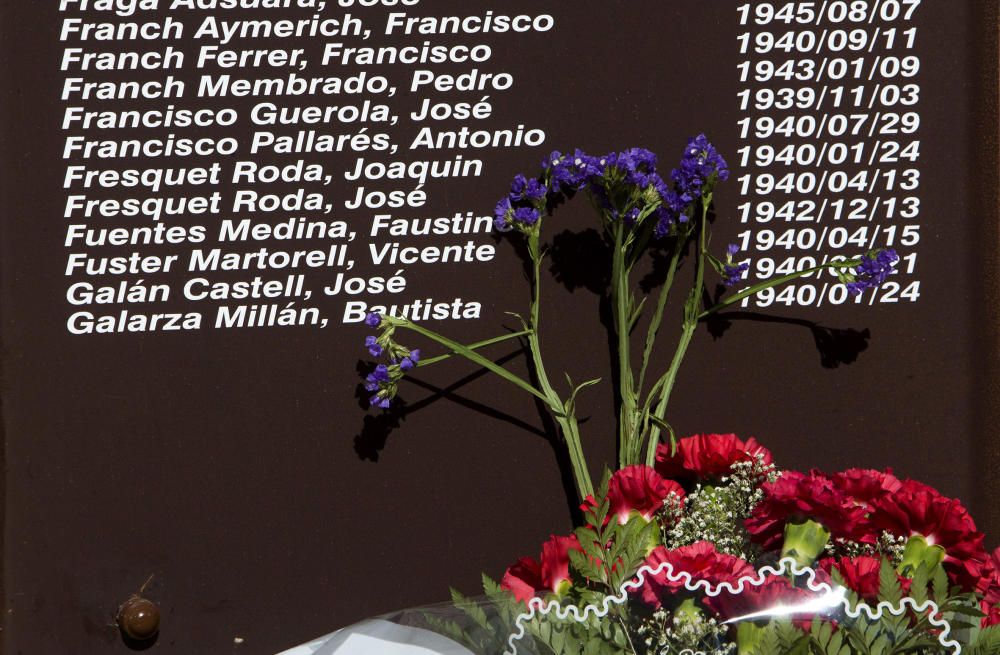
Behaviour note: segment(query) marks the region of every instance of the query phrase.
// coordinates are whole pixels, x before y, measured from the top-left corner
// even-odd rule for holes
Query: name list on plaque
[[[430,298],[412,282],[413,272],[447,265],[484,266],[496,259],[491,208],[460,207],[441,201],[442,190],[485,175],[491,154],[503,149],[540,150],[547,138],[544,126],[525,125],[517,120],[516,80],[483,37],[534,38],[557,29],[553,15],[473,10],[454,16],[422,16],[419,0],[59,0],[61,55],[65,272],[68,332],[78,335],[299,326],[318,328],[363,321],[368,311],[390,312],[416,319],[478,319],[482,308],[473,288],[460,298]]]

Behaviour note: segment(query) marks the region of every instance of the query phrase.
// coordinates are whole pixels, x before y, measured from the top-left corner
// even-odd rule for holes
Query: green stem
[[[686,305],[682,334],[669,369],[664,378],[654,415],[662,421],[665,420],[666,411],[679,370],[692,340],[699,321],[699,309],[701,305],[705,274],[705,261],[707,253],[708,212],[712,196],[703,197],[701,217],[698,232],[698,249],[697,253],[695,283]],[[654,423],[651,428],[646,455],[646,464],[652,465],[660,436],[660,427]]]
[[[697,322],[684,324],[683,331],[668,372],[663,377],[659,400],[653,415],[664,421],[666,409],[681,365],[692,340],[697,326]],[[660,430],[659,425],[653,424],[651,428],[646,455],[646,464],[652,466],[655,462],[656,448],[659,442]]]
[[[648,329],[637,390],[637,397],[642,395],[646,376],[656,337],[660,328],[668,298],[675,278],[684,241],[678,236],[669,265],[666,279],[659,295],[657,306]],[[633,421],[633,434],[638,435],[639,440],[638,447],[641,451],[644,438],[648,436],[647,425],[648,403],[646,403],[642,413],[636,412]],[[644,462],[651,467],[655,462],[656,447],[659,433],[654,437],[649,437]],[[657,394],[658,389],[654,387],[649,393],[650,398]],[[659,382],[656,386],[664,382]]]
[[[467,349],[475,351],[496,344],[530,335],[532,330],[526,330],[513,333],[466,345]],[[444,355],[423,359],[417,364],[418,368],[429,366],[449,359],[453,357],[456,353],[450,353]]]
[[[732,296],[699,314],[698,319],[703,319],[744,299],[762,291],[826,269],[835,269],[852,268],[858,266],[862,263],[861,259],[845,261],[840,261],[824,264],[808,269],[756,284]]]
[[[636,403],[634,381],[631,369],[630,338],[632,311],[629,292],[629,270],[625,260],[624,235],[625,227],[619,222],[614,225],[614,246],[612,266],[612,302],[618,346],[617,354],[619,373],[619,390],[621,401],[619,423],[619,467],[624,467],[634,463],[634,443],[632,427],[635,417]]]
[[[757,284],[700,313],[692,320],[685,320],[681,337],[671,365],[666,374],[659,379],[651,389],[644,411],[649,410],[649,402],[659,391],[660,397],[654,415],[662,420],[664,416],[680,366],[692,341],[698,322],[715,313],[763,290],[780,285],[825,269],[854,267],[860,264],[860,259],[830,263]],[[646,453],[646,463],[651,466],[655,461],[656,444],[660,433],[659,427],[654,425],[651,430],[651,434]],[[702,238],[702,247],[704,247],[704,238]],[[696,285],[696,290],[701,287]]]
[[[579,496],[581,501],[595,492],[583,450],[577,419],[564,406],[562,401],[549,381],[542,357],[538,329],[540,321],[541,252],[538,232],[528,233],[528,246],[533,266],[533,291],[528,342],[537,379],[542,389],[541,397],[547,404],[562,432],[568,451]]]
[[[623,611],[620,607],[616,612],[618,620],[623,630],[623,632],[628,642],[629,649],[632,655],[639,655],[631,637],[629,627],[625,619],[622,615]]]
[[[548,401],[548,397],[529,383],[488,359],[480,355],[468,347],[458,343],[433,331],[405,319],[391,318],[396,327],[407,329],[423,336],[451,350],[454,354],[459,355],[483,367],[525,391],[543,400]]]
[[[648,329],[637,390],[640,394],[644,386],[645,379],[655,340],[661,324],[670,291],[672,287],[678,266],[683,243],[678,236],[669,265],[666,279],[660,293],[655,311]]]

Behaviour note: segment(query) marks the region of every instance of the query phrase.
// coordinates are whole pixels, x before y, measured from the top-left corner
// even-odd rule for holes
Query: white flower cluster
[[[664,527],[663,542],[672,549],[702,541],[709,541],[714,544],[717,551],[750,560],[753,554],[744,523],[764,496],[761,486],[766,482],[773,482],[778,476],[774,465],[765,463],[763,456],[759,454],[755,460],[733,463],[731,475],[722,478],[717,486],[698,485],[687,497],[685,507],[672,516],[676,521],[673,527]]]
[[[724,643],[728,629],[713,618],[706,618],[702,612],[671,615],[667,610],[660,608],[640,624],[636,631],[643,639],[642,643],[646,648],[647,655],[677,655],[681,653],[699,652],[708,655],[729,655],[734,652],[736,645],[732,643]]]
[[[864,556],[877,557],[885,556],[895,568],[902,562],[903,555],[907,542],[907,538],[894,535],[887,531],[883,531],[877,544],[865,544],[845,539],[832,539],[824,548],[824,556],[836,558],[846,557],[853,558]]]

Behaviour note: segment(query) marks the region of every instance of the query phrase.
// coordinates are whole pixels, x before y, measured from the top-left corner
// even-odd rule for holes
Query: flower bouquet
[[[736,246],[715,249],[711,239],[714,188],[730,174],[724,159],[703,135],[689,140],[679,165],[665,178],[658,173],[656,155],[640,148],[599,156],[551,153],[535,177],[518,175],[495,211],[495,228],[522,240],[530,262],[531,294],[529,308],[505,334],[473,344],[461,343],[404,317],[372,313],[366,323],[378,332],[365,340],[371,356],[385,359],[371,370],[364,383],[372,407],[389,409],[405,376],[453,358],[464,358],[537,399],[551,414],[567,452],[580,504],[579,527],[570,535],[550,537],[537,558],[522,558],[509,567],[498,584],[484,575],[485,596],[471,600],[454,591],[451,605],[400,614],[392,621],[431,631],[462,651],[434,648],[422,652],[578,654],[900,655],[914,653],[1000,653],[1000,549],[991,556],[963,505],[916,481],[899,479],[890,471],[851,470],[833,474],[780,470],[762,444],[732,435],[698,435],[679,439],[669,421],[669,401],[686,353],[701,322],[755,294],[809,275],[826,275],[854,296],[885,282],[900,259],[891,249],[874,250],[754,284],[744,281],[749,271]],[[595,484],[581,443],[577,404],[601,379],[556,385],[546,368],[540,344],[542,229],[563,204],[582,196],[590,199],[609,250],[611,326],[616,358],[617,464]],[[675,288],[683,277],[690,285],[681,299],[680,331],[665,371],[654,370],[654,354]],[[519,376],[483,354],[491,345],[520,340],[531,359],[532,377]],[[653,249],[667,261],[656,298],[637,292],[633,279],[639,263]],[[409,334],[440,348],[440,354],[429,357],[407,344]]]

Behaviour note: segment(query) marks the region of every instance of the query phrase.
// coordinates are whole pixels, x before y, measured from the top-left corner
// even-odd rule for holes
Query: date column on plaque
[[[739,244],[749,262],[748,282],[771,279],[881,248],[895,248],[901,256],[898,274],[882,286],[855,298],[836,282],[836,271],[826,270],[778,290],[769,289],[743,301],[743,307],[759,308],[772,306],[807,307],[912,303],[919,300],[918,248],[921,240],[920,151],[921,57],[915,52],[920,34],[918,22],[922,0],[831,0],[824,2],[762,2],[737,4],[738,104],[740,223]]]

